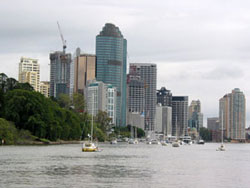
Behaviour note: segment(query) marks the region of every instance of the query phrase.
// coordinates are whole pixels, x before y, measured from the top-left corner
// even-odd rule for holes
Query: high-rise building
[[[170,90],[168,90],[164,87],[163,87],[159,90],[157,90],[157,104],[159,104],[159,103],[163,106],[171,106],[172,104],[172,94]]]
[[[50,82],[46,81],[41,81],[40,84],[40,93],[42,93],[45,97],[49,97],[50,95],[49,96],[50,86]]]
[[[96,77],[97,81],[101,81],[107,84],[112,84],[113,87],[116,87],[117,91],[116,121],[116,125],[122,126],[126,126],[126,80],[127,58],[127,42],[118,27],[110,23],[106,23],[101,32],[96,37],[96,55],[97,59],[96,64]]]
[[[236,88],[232,91],[232,93],[227,94],[222,98],[219,101],[219,110],[220,126],[221,128],[223,123],[223,128],[225,131],[225,137],[229,139],[238,140],[240,141],[245,140],[245,132],[246,116],[246,112],[245,97],[243,93],[240,89]]]
[[[116,120],[116,102],[117,92],[115,87],[114,87],[110,84],[106,84],[102,82],[93,80],[90,81],[89,80],[85,91],[85,98],[87,102],[87,109],[90,114],[97,115],[98,111],[105,111],[112,120],[112,124],[114,124],[115,126]]]
[[[37,59],[36,59],[21,57],[19,64],[19,69],[18,80],[20,83],[24,83],[27,82],[33,87],[35,91],[39,91],[40,89],[40,66]],[[35,79],[37,80],[34,80]]]
[[[155,125],[156,101],[157,102],[156,96],[156,92],[157,70],[156,64],[140,63],[132,63],[130,64],[129,73],[131,75],[139,75],[144,84],[145,92],[145,108],[144,112],[145,118],[145,130],[150,131],[154,131]]]
[[[144,114],[145,106],[145,93],[144,82],[142,81],[140,76],[132,75],[128,74],[127,79],[127,83],[128,91],[127,95],[128,97],[127,99],[128,103],[127,108],[128,106],[128,112],[137,112],[141,114]]]
[[[128,74],[127,77],[127,125],[130,125],[135,126],[139,128],[144,129],[144,119],[145,101],[145,91],[144,84],[140,77],[141,76],[132,75]]]
[[[172,99],[172,135],[180,137],[180,136],[184,136],[187,134],[188,116],[188,96],[173,96]]]
[[[51,53],[50,56],[50,96],[56,97],[57,98],[61,93],[69,95],[70,89],[70,76],[71,58],[71,54],[69,53],[66,54],[64,50],[63,52],[58,51],[57,52]]]
[[[188,109],[189,113],[188,111],[188,126],[191,128],[196,128],[196,129],[198,132],[200,128],[203,127],[203,113],[201,113],[201,104],[199,100],[192,100],[192,101]]]
[[[212,141],[215,142],[221,142],[221,130],[219,126],[219,118],[217,117],[213,117],[211,118],[207,118],[207,127],[210,132],[211,130],[212,136]]]
[[[156,107],[156,121],[155,132],[159,133],[163,133],[166,136],[171,136],[172,134],[172,107],[168,106],[163,106],[159,103]]]
[[[96,56],[91,54],[79,54],[75,57],[74,62],[74,92],[77,92],[83,94],[88,80],[94,80],[96,77]]]

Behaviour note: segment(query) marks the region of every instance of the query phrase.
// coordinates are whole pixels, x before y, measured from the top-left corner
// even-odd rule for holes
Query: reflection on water
[[[177,148],[172,148],[171,146],[163,147],[159,145],[147,145],[143,144],[135,145],[121,144],[115,145],[103,144],[99,146],[104,150],[102,152],[90,153],[82,153],[80,145],[35,146],[12,146],[0,147],[0,187],[18,187],[22,188],[47,187],[104,187],[188,187],[198,187],[206,188],[215,187],[241,187],[245,188],[249,187],[248,180],[250,173],[250,145],[246,144],[227,144],[227,152],[216,152],[217,144],[212,144],[184,146]]]

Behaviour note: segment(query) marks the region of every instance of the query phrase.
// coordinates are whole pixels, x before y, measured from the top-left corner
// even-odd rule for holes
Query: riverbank
[[[73,141],[66,141],[62,140],[56,141],[50,141],[46,140],[46,141],[37,140],[31,141],[32,140],[27,140],[25,141],[13,144],[0,144],[0,146],[15,145],[53,145],[68,144],[79,144],[83,141],[71,140]]]

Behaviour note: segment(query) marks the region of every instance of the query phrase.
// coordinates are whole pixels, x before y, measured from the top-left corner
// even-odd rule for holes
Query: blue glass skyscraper
[[[110,23],[106,23],[99,35],[96,36],[96,55],[97,59],[96,66],[96,77],[97,81],[103,81],[104,83],[111,84],[117,88],[116,117],[116,125],[121,126],[126,126],[126,80],[127,58],[127,42],[121,33],[118,27]]]

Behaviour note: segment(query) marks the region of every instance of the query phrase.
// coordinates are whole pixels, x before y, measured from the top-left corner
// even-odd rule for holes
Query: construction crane
[[[57,23],[60,35],[63,45],[63,50],[64,54],[67,46],[66,45],[66,39],[65,41],[60,27],[58,20]]]

